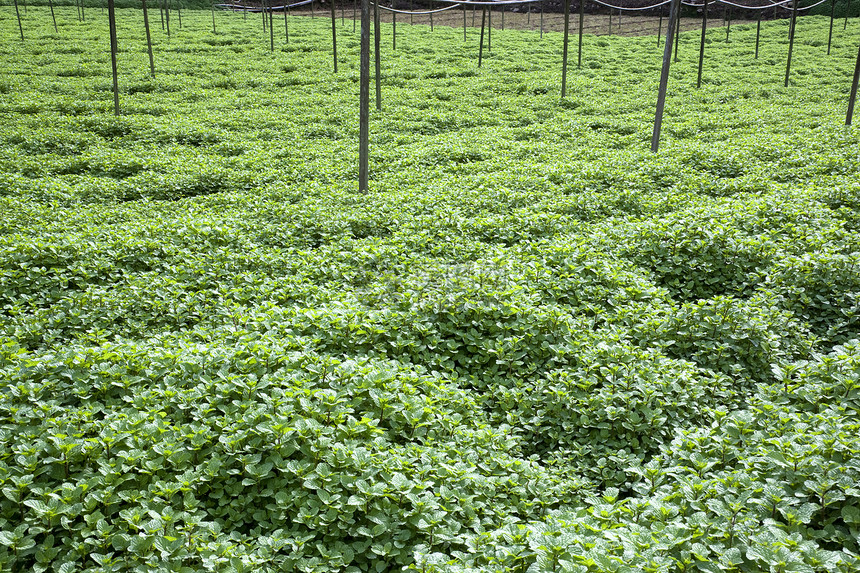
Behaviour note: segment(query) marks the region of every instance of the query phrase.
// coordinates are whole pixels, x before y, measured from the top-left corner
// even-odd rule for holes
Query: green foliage
[[[218,12],[215,34],[209,12],[184,11],[170,38],[154,28],[157,75],[150,78],[138,11],[119,11],[121,116],[114,117],[103,19],[79,23],[71,6],[59,6],[57,34],[46,9],[30,6],[25,16],[29,39],[18,42],[15,20],[0,20],[0,240],[0,571],[493,571],[850,572],[860,570],[860,348],[858,326],[860,221],[858,131],[840,124],[857,44],[837,28],[831,57],[823,55],[829,20],[806,17],[799,23],[791,89],[782,88],[786,23],[765,23],[759,61],[750,56],[755,28],[733,27],[732,43],[710,35],[703,88],[696,90],[693,58],[674,64],[661,153],[647,151],[660,51],[652,38],[585,37],[584,68],[569,70],[568,98],[558,101],[559,35],[496,30],[483,68],[475,68],[475,30],[465,44],[457,29],[399,25],[397,52],[383,51],[384,112],[371,116],[371,193],[356,194],[358,39],[349,25],[339,27],[339,74],[331,74],[327,20],[292,17],[289,45],[278,36],[273,54],[256,18]],[[698,45],[698,33],[682,35],[681,54]]]

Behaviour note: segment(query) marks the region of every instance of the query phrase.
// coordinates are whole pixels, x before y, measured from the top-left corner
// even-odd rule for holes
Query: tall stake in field
[[[483,44],[485,28],[486,18],[486,7],[482,7],[482,15],[481,28],[479,48],[479,56],[478,67],[480,68],[482,64]]]
[[[164,0],[159,0],[158,4],[159,6],[161,21],[161,25],[163,31],[165,28],[164,7]]]
[[[860,81],[860,49],[858,49],[858,54],[856,62],[851,91],[849,100],[849,104],[846,119],[846,125],[850,126],[852,124],[852,120],[858,88],[858,84]]]
[[[566,95],[566,80],[568,55],[569,33],[569,22],[570,0],[564,0],[564,25],[563,48],[562,82],[561,91],[561,96],[563,99]]]
[[[697,88],[701,87],[703,64],[705,45],[707,22],[707,18],[708,0],[704,0],[701,37],[697,82]]]
[[[830,20],[828,40],[827,54],[830,55],[831,51],[831,47],[834,23],[836,0],[831,0],[831,5]]]
[[[181,9],[181,5],[178,1],[177,6],[177,12],[179,28],[181,29],[182,27],[182,18]]]
[[[113,83],[114,111],[116,116],[120,115],[118,84],[117,55],[118,48],[117,45],[117,36],[114,0],[108,0],[108,9],[109,27],[111,51],[112,77]]]
[[[392,39],[392,50],[396,52],[396,32],[397,16],[397,12],[392,12],[392,32],[393,30]],[[393,1],[392,4],[393,6]]]
[[[850,0],[846,1],[846,13],[844,23],[843,30],[847,29],[847,25],[850,12]]]
[[[663,18],[662,11],[659,16],[658,27],[657,43],[658,47],[660,46],[662,29],[662,24]]]
[[[81,21],[84,22],[86,22],[85,21],[84,0],[80,0],[80,4],[81,6],[80,10],[81,14]]]
[[[578,68],[581,68],[582,58],[583,35],[584,27],[584,0],[580,0],[579,5],[579,27],[578,50]]]
[[[148,9],[146,0],[142,0],[142,4],[145,30],[146,34],[150,71],[152,77],[155,77],[155,71],[150,28],[148,14]]]
[[[377,110],[381,110],[381,64],[380,41],[380,19],[378,5],[378,0],[374,0],[374,37],[375,59],[375,76],[376,98],[376,106]]]
[[[466,12],[467,12],[465,4],[462,4],[463,14],[463,32],[464,42],[468,41],[467,40],[467,30],[466,32],[467,25],[466,20],[467,16]]]
[[[676,17],[676,24],[674,42],[675,40],[674,51],[674,61],[677,62],[679,61],[678,53],[680,41],[680,6],[679,6]]]
[[[170,0],[165,0],[165,12],[166,28],[166,32],[169,40],[171,34],[170,29]]]
[[[212,3],[211,7],[212,19],[212,24],[213,34],[216,33],[215,9],[215,1],[213,0]]]
[[[756,32],[755,55],[755,59],[758,59],[759,54],[759,50],[760,36],[761,26],[762,10],[757,10],[757,27]]]
[[[651,147],[651,152],[656,153],[659,148],[660,134],[662,123],[662,119],[665,102],[669,74],[672,57],[672,48],[674,28],[677,22],[677,17],[680,7],[680,0],[672,0],[671,4],[669,20],[664,52],[654,125]]]
[[[288,17],[290,11],[289,4],[287,3],[284,10],[284,19],[285,39],[285,43],[289,43]],[[288,3],[291,0],[287,0]]]
[[[336,13],[335,9],[334,0],[330,0],[331,8],[331,19],[332,35],[333,57],[333,65],[334,73],[337,73],[338,69],[337,62],[337,44],[336,21]]]
[[[798,9],[798,0],[794,0],[793,3],[792,14],[789,33],[789,48],[788,52],[785,77],[784,86],[788,87],[794,39],[796,27],[796,21]]]
[[[24,42],[25,40],[21,18],[17,0],[14,0],[14,4],[18,23],[21,41]]]
[[[731,20],[732,16],[731,7],[729,7],[727,12],[726,31],[726,43],[730,43],[730,32]]]
[[[356,12],[357,0],[353,0],[353,34],[356,30]]]
[[[429,17],[430,15],[430,19],[431,33],[434,29],[434,22],[433,13],[434,7],[433,2],[434,1],[430,0],[430,12]]]
[[[274,43],[273,20],[273,11],[274,11],[273,7],[269,7],[268,14],[269,25],[270,41],[270,51],[274,53]]]
[[[53,24],[55,29],[55,33],[59,31],[58,30],[54,9],[53,2],[53,0],[49,0],[50,11],[51,13]]]
[[[540,37],[542,40],[544,29],[544,4],[543,0],[541,0],[540,7]]]
[[[369,94],[370,72],[370,0],[361,0],[360,62],[360,106],[359,114],[360,124],[359,147],[359,192],[367,192],[368,188],[369,119]]]

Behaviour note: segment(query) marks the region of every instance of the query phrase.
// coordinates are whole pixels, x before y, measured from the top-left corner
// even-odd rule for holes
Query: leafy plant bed
[[[695,90],[697,33],[681,34],[680,61],[673,66],[661,152],[647,151],[661,54],[653,38],[585,38],[583,67],[569,69],[568,98],[559,101],[560,34],[497,30],[481,69],[476,68],[477,34],[444,27],[398,26],[397,52],[383,47],[383,111],[371,114],[371,193],[357,194],[358,36],[338,22],[340,73],[330,73],[330,24],[323,18],[291,18],[289,45],[277,20],[274,54],[257,18],[217,12],[214,35],[209,12],[183,11],[183,28],[154,32],[156,76],[151,79],[139,11],[119,11],[121,117],[113,117],[106,21],[92,9],[83,25],[69,7],[57,8],[58,33],[46,8],[28,8],[23,44],[14,19],[0,19],[0,431],[0,567],[4,571],[700,571],[860,571],[860,388],[858,130],[841,125],[857,45],[852,31],[835,30],[832,56],[821,47],[830,21],[816,16],[799,21],[791,87],[782,87],[787,23],[764,23],[759,60],[752,56],[755,27],[733,26],[731,44],[720,30],[708,35],[703,87]]]

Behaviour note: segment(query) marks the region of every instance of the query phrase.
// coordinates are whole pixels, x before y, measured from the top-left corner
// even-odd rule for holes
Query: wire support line
[[[454,5],[438,9],[433,10],[415,11],[409,11],[399,10],[392,8],[386,7],[380,4],[378,4],[379,9],[392,13],[398,14],[417,15],[422,15],[433,14],[448,11],[454,9],[458,7],[458,5]],[[372,6],[375,3],[371,2]]]

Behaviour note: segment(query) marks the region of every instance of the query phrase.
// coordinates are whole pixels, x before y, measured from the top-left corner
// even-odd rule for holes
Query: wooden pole
[[[81,6],[81,21],[84,22],[85,22],[85,13],[84,0],[80,0]],[[25,5],[25,10],[26,8],[26,3]]]
[[[431,33],[434,29],[434,16],[433,12],[434,8],[433,0],[430,0],[430,13],[429,15],[430,19]]]
[[[21,18],[17,0],[14,0],[14,4],[18,23],[21,41],[24,42],[25,40]]]
[[[487,13],[487,43],[488,41],[487,47],[488,53],[490,53],[492,44],[491,45],[492,31],[492,7],[489,5]]]
[[[561,98],[566,98],[566,78],[568,54],[569,24],[570,0],[564,0],[564,26],[563,49],[562,79],[561,94]]]
[[[353,0],[353,33],[355,33],[356,29],[356,21],[357,19],[356,14],[357,0]]]
[[[290,10],[289,5],[290,0],[286,0],[286,6],[284,12],[284,19],[285,39],[285,43],[289,43],[289,39],[288,18]]]
[[[463,13],[463,34],[464,42],[468,41],[467,40],[467,22],[466,24],[467,14],[466,5],[464,4],[462,5]]]
[[[171,34],[170,29],[170,0],[165,0],[165,12],[166,32],[169,40]]]
[[[732,16],[732,12],[731,7],[729,7],[727,12],[726,35],[726,43],[730,43],[730,29]]]
[[[540,38],[542,39],[544,31],[544,4],[543,0],[541,0],[540,5]]]
[[[334,73],[338,73],[337,52],[337,44],[336,21],[336,12],[335,7],[334,0],[330,0],[331,10],[331,17],[332,39],[333,61],[333,67]]]
[[[831,47],[834,23],[836,0],[831,0],[831,5],[830,20],[828,40],[827,54],[830,55],[831,51]]]
[[[396,32],[397,16],[397,12],[392,12],[392,50],[396,52]],[[393,6],[393,1],[392,4]]]
[[[708,0],[704,0],[702,24],[698,70],[697,83],[697,88],[701,88],[701,83],[703,66],[703,62],[705,47],[707,20]]]
[[[505,12],[504,5],[502,5],[501,12],[501,30],[505,30]]]
[[[160,13],[162,30],[166,29],[165,28],[164,13],[164,1],[166,0],[159,0],[158,4]],[[83,2],[83,0],[80,1]]]
[[[215,1],[213,0],[211,8],[213,9],[211,10],[212,16],[212,23],[213,33],[216,33],[215,9]]]
[[[479,47],[479,56],[478,67],[480,68],[482,64],[483,44],[485,30],[486,16],[486,7],[482,7],[482,14],[481,29]]]
[[[788,87],[789,82],[790,70],[796,26],[796,20],[798,8],[798,0],[794,0],[793,3],[792,14],[789,33],[789,47],[787,59],[784,87]]]
[[[651,147],[651,152],[656,153],[659,148],[660,135],[669,74],[672,55],[672,48],[674,28],[677,22],[680,5],[680,0],[672,0],[671,4],[669,21],[664,51],[663,59],[655,118]]]
[[[273,7],[267,3],[268,13],[269,26],[270,40],[270,51],[274,53],[274,43],[273,20]]]
[[[182,19],[181,8],[181,4],[177,3],[177,12],[179,28],[181,29],[182,27]]]
[[[659,16],[658,27],[657,43],[658,47],[660,46],[662,27],[663,16],[661,11]]]
[[[117,51],[118,51],[115,12],[114,0],[108,0],[108,7],[109,27],[111,51],[112,76],[113,84],[114,108],[114,112],[116,116],[120,115],[119,95],[118,86]]]
[[[577,67],[581,69],[582,59],[583,35],[584,27],[584,4],[585,0],[579,0],[579,27],[578,50],[578,63]]]
[[[49,0],[50,11],[51,13],[54,29],[55,27],[55,33],[59,32],[58,31],[58,28],[53,4],[53,0]]]
[[[858,82],[860,82],[860,49],[858,49],[858,54],[856,62],[848,108],[846,119],[846,125],[849,126],[852,124],[852,120],[855,104],[858,88]]]
[[[360,102],[359,166],[359,192],[366,193],[368,189],[369,120],[369,95],[370,73],[370,0],[361,0],[360,62]]]
[[[675,40],[674,51],[674,61],[677,62],[679,61],[678,54],[680,39],[680,5],[679,5],[676,16]]]
[[[148,9],[146,0],[142,0],[143,13],[145,30],[146,34],[148,55],[149,59],[151,76],[155,78],[155,70],[152,46],[150,27],[148,15]]]
[[[850,0],[846,1],[846,13],[844,23],[843,30],[847,29],[847,25],[850,12]]]
[[[758,59],[759,53],[760,34],[761,28],[761,24],[762,10],[757,10],[757,27],[756,32],[755,55],[755,59]]]
[[[376,106],[377,110],[382,110],[381,97],[381,64],[380,41],[380,21],[378,5],[378,0],[374,0],[374,36],[375,58],[375,76],[376,98]]]

